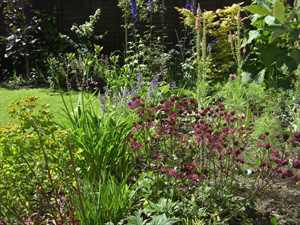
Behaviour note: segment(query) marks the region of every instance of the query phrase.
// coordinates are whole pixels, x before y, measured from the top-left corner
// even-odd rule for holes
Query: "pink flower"
[[[179,174],[178,177],[179,180],[182,180],[185,176],[185,174]]]
[[[147,109],[148,114],[151,114],[152,113],[152,109],[150,108]]]
[[[298,139],[296,137],[292,137],[289,141],[289,142],[293,143]]]
[[[197,164],[194,162],[193,162],[189,165],[192,167],[196,169],[198,168]]]
[[[234,133],[234,129],[229,129],[229,133],[231,134]],[[223,129],[224,129],[224,128],[223,127]]]
[[[232,74],[228,75],[234,80],[237,80],[236,76]]]
[[[173,168],[169,170],[168,173],[170,175],[175,177],[176,175],[176,171],[177,173],[176,169],[173,169]]]
[[[163,158],[160,154],[157,158],[157,160],[162,160]]]
[[[162,172],[166,172],[167,170],[167,168],[165,166],[162,170]]]
[[[200,177],[195,173],[191,174],[189,174],[188,177],[189,180],[196,180]]]

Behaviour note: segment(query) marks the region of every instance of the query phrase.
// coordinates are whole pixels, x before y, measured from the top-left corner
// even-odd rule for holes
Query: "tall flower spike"
[[[148,11],[151,12],[151,9],[153,5],[153,1],[152,0],[148,0]]]
[[[133,16],[136,21],[138,20],[137,13],[136,0],[131,0],[131,9]]]
[[[191,10],[191,5],[190,0],[187,0],[186,2],[185,9]]]

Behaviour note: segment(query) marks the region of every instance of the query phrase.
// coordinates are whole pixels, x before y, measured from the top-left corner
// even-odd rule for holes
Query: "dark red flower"
[[[284,153],[287,158],[290,154],[290,153],[291,152],[287,151]]]
[[[280,134],[276,134],[275,137],[278,138],[280,137]]]
[[[264,146],[267,150],[271,148],[271,144],[267,143],[264,143]]]
[[[262,163],[258,166],[261,168],[266,166],[267,164],[264,162],[260,162]]]
[[[295,138],[299,139],[300,137],[300,133],[299,132],[295,132],[294,135]]]
[[[179,174],[178,177],[179,180],[182,180],[185,176],[185,174]]]
[[[234,152],[235,155],[239,155],[241,152],[241,150],[237,149],[235,149]]]
[[[284,166],[284,165],[288,165],[288,160],[286,159],[284,160],[283,160],[281,164]]]
[[[269,132],[265,132],[265,135],[268,136],[269,134]]]
[[[289,178],[294,176],[293,172],[289,169],[287,170],[286,170],[284,174],[288,177],[289,177]]]
[[[300,175],[298,174],[296,174],[294,178],[296,182],[299,182],[300,180]]]
[[[233,143],[236,147],[237,146],[239,142],[238,141],[234,141]]]
[[[300,169],[300,163],[298,159],[294,159],[292,163],[293,167],[299,169]]]
[[[265,135],[261,134],[259,137],[259,139],[264,140],[265,139]]]
[[[279,164],[283,161],[281,159],[275,158],[274,161],[276,164]]]
[[[273,151],[269,154],[275,157],[279,157],[279,152],[275,149],[273,150],[271,150]]]

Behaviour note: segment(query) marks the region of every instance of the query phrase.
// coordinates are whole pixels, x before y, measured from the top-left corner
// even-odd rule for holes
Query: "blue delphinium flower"
[[[207,52],[210,52],[211,50],[211,45],[209,43],[207,47]]]
[[[216,40],[212,40],[211,43],[211,44],[215,44],[216,42]]]
[[[148,11],[151,12],[151,9],[153,5],[153,1],[152,0],[148,0]]]
[[[139,20],[138,19],[137,13],[136,0],[131,0],[131,9],[133,16],[135,20]]]
[[[190,0],[187,0],[186,2],[185,9],[191,10],[191,5]]]

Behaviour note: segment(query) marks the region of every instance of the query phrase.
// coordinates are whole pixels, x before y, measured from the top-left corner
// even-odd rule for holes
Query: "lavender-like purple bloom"
[[[193,12],[194,16],[195,14],[196,16],[197,12],[196,0],[192,0],[191,3],[191,7],[190,5],[191,9],[190,7],[191,12]]]
[[[133,16],[136,21],[138,20],[137,13],[136,0],[131,0],[131,9]]]
[[[185,9],[191,10],[191,5],[190,0],[187,0],[186,2]]]

